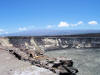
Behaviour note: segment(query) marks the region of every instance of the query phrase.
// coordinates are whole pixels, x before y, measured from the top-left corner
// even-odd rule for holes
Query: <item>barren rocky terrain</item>
[[[1,61],[0,63],[1,67],[0,69],[1,69],[0,73],[4,75],[34,75],[32,74],[37,75],[50,75],[50,74],[54,75],[58,74],[56,75],[76,75],[76,74],[78,71],[78,69],[74,68],[73,65],[74,64],[72,60],[67,60],[67,58],[59,57],[55,58],[49,57],[46,55],[44,55],[45,51],[44,48],[46,47],[42,48],[43,46],[43,42],[42,45],[40,39],[35,39],[32,37],[29,38],[25,37],[11,37],[9,38],[5,37],[1,37],[0,40],[0,51],[1,49],[0,55],[1,53],[0,57]],[[50,40],[48,39],[42,39],[42,40],[45,44],[46,46],[48,42],[49,44],[50,48],[51,47],[55,44],[55,40],[51,39]],[[50,41],[53,42],[51,45]]]
[[[0,49],[0,75],[57,75],[48,70],[43,68],[40,68],[30,64],[31,63],[23,61],[16,59],[18,58],[14,58],[16,57],[10,54],[8,53],[10,52]]]

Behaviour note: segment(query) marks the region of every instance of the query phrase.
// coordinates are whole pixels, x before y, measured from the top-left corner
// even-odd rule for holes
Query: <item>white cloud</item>
[[[5,29],[0,29],[0,34],[7,34],[9,33],[4,30]]]
[[[47,28],[52,28],[53,26],[52,25],[48,25]]]
[[[8,34],[10,32],[5,32],[5,34]]]
[[[96,21],[89,21],[88,24],[94,25],[99,23]]]
[[[5,31],[2,29],[0,29],[0,33],[3,32]]]
[[[67,22],[61,21],[58,25],[58,27],[69,27],[69,24]]]
[[[71,26],[77,26],[83,24],[83,21],[80,21],[75,24],[71,24]]]
[[[80,21],[77,23],[78,25],[83,24],[83,21]]]
[[[17,29],[20,31],[26,31],[28,29],[25,27],[21,27]]]

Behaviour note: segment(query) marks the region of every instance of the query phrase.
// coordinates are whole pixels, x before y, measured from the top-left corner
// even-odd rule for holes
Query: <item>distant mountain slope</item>
[[[67,37],[100,37],[100,33],[85,33],[85,34],[68,35]],[[65,36],[66,36],[66,35]]]
[[[49,30],[46,29],[44,30],[32,30],[20,32],[8,34],[0,35],[3,36],[63,36],[61,35],[65,36],[63,35],[67,36],[65,35],[74,36],[90,36],[94,35],[95,36],[99,36],[100,34],[99,35],[100,31],[100,30],[53,30],[47,29]]]

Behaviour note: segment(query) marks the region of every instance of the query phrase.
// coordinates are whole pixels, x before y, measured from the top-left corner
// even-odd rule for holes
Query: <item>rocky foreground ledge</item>
[[[58,75],[77,75],[75,74],[79,71],[77,69],[73,67],[73,61],[72,60],[68,60],[65,58],[61,57],[55,58],[51,58],[42,54],[41,55],[38,51],[38,53],[33,50],[33,51],[25,49],[27,50],[24,50],[24,51],[17,48],[13,48],[9,47],[11,48],[8,47],[3,50],[5,50],[9,51],[9,53],[13,55],[20,60],[26,61],[31,63],[33,65],[43,68],[47,69],[53,72],[54,73],[56,73]],[[35,57],[34,55],[35,52]]]
[[[32,47],[31,47],[27,45],[24,45],[24,43],[22,48],[22,46],[20,47],[14,47],[13,44],[8,41],[10,39],[6,40],[8,39],[1,39],[1,40],[0,44],[1,42],[0,49],[8,51],[8,52],[14,56],[19,60],[25,61],[31,63],[31,65],[33,65],[38,66],[38,67],[47,69],[54,73],[58,75],[76,75],[78,73],[78,69],[74,68],[73,65],[73,61],[71,60],[66,60],[68,59],[63,57],[53,58],[49,57],[45,55],[44,56],[44,51],[39,48],[37,44],[34,40],[33,38],[31,41]],[[15,43],[17,44],[16,41]]]

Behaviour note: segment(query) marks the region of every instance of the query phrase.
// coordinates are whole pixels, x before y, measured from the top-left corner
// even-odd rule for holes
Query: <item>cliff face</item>
[[[60,49],[71,48],[99,48],[100,46],[100,38],[98,37],[48,37],[44,38],[41,38],[41,42],[43,43],[40,43],[40,41],[37,42],[40,47],[41,45],[44,49],[45,50],[52,50],[56,49],[56,50]]]
[[[60,37],[37,37],[39,38],[33,37],[7,37],[3,38],[4,37],[0,38],[0,45],[3,46],[13,46],[19,48],[23,48],[34,49],[35,51],[35,47],[38,46],[37,48],[41,49],[42,50],[50,50],[57,49],[72,48],[95,48],[100,47],[100,38],[99,37],[95,38],[97,37],[93,38],[89,37],[91,38],[87,37],[89,38],[72,37],[72,38],[67,37],[61,38],[63,37],[58,38]]]
[[[32,64],[33,65],[47,69],[58,75],[76,75],[78,73],[78,69],[74,68],[73,65],[73,61],[71,60],[66,60],[68,59],[63,57],[55,58],[49,57],[45,55],[44,56],[44,52],[43,50],[54,48],[56,49],[60,47],[61,46],[62,48],[62,45],[60,45],[59,40],[61,43],[61,40],[60,39],[56,39],[42,38],[26,37],[10,37],[6,38],[0,38],[1,42],[0,40],[1,46],[0,44],[0,49],[8,51],[9,53],[13,55],[20,60],[26,61]]]
[[[1,37],[0,40],[0,46],[14,46],[9,42],[9,38]]]

